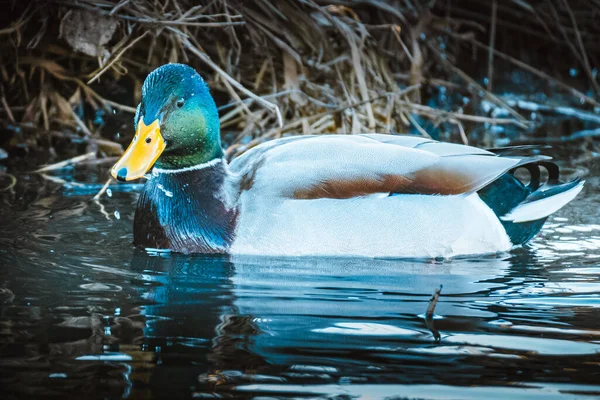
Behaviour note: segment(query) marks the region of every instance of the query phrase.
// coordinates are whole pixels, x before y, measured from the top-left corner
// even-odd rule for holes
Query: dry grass
[[[598,79],[592,65],[598,65],[600,30],[597,23],[600,0],[427,1],[407,0],[316,1],[304,0],[206,1],[199,5],[189,0],[50,0],[20,4],[15,1],[8,26],[0,30],[2,41],[1,121],[16,132],[12,141],[46,142],[28,131],[43,131],[50,137],[83,136],[99,154],[113,155],[120,150],[100,135],[112,140],[114,133],[92,122],[98,111],[133,113],[145,75],[154,68],[168,62],[188,63],[202,73],[219,99],[229,98],[221,110],[222,131],[239,132],[228,140],[228,154],[233,155],[253,145],[290,132],[301,133],[418,132],[429,135],[421,122],[428,120],[441,130],[442,139],[469,142],[469,134],[477,124],[510,124],[525,130],[532,124],[492,91],[496,61],[502,60],[529,72],[588,107],[598,107]],[[570,56],[573,64],[584,72],[592,92],[585,93],[568,82],[542,57],[556,49]],[[438,108],[425,105],[433,90],[443,86],[449,95],[469,99],[467,108],[461,103]],[[483,84],[463,67],[465,54],[474,55],[474,62],[487,66],[488,82]],[[509,116],[501,119],[482,114],[475,105],[484,99],[509,111]],[[100,94],[101,89],[113,85],[127,88],[125,95]],[[543,47],[536,57],[528,43]],[[521,38],[519,46],[510,44]]]

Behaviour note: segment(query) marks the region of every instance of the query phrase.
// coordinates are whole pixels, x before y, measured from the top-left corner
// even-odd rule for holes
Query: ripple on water
[[[113,284],[97,283],[89,283],[87,284],[83,284],[79,285],[80,288],[91,292],[118,292],[122,291],[122,287],[118,285]]]
[[[484,399],[495,400],[504,400],[510,398],[527,400],[532,399],[538,400],[573,399],[581,399],[590,400],[590,395],[596,397],[599,393],[596,386],[577,386],[565,384],[541,384],[527,383],[519,387],[481,387],[477,386],[469,387],[463,387],[446,385],[392,384],[370,385],[314,385],[310,386],[298,385],[271,385],[261,384],[237,386],[235,392],[243,394],[251,394],[295,396],[319,396],[319,398],[364,398],[383,399],[396,398],[400,395],[404,398],[409,398],[433,400],[461,399],[466,400]]]
[[[576,296],[554,297],[549,296],[543,297],[532,297],[509,299],[503,301],[500,303],[511,305],[540,305],[556,307],[585,307],[600,308],[600,295],[594,294],[596,295],[584,296]]]

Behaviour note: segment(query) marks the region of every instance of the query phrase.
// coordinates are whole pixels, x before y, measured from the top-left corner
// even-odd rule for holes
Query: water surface
[[[51,176],[64,180],[63,184],[9,167],[18,182],[13,189],[0,192],[0,388],[3,398],[41,397],[140,398],[422,398],[427,399],[592,398],[600,395],[600,171],[592,166],[586,171],[586,189],[572,204],[549,219],[543,231],[530,246],[503,255],[441,261],[421,260],[227,258],[146,253],[131,247],[133,214],[139,185],[118,185],[98,202],[91,201],[107,171],[81,168],[58,171]],[[431,293],[442,284],[444,289],[433,320],[423,318]],[[1,188],[7,183],[6,175],[0,177]]]

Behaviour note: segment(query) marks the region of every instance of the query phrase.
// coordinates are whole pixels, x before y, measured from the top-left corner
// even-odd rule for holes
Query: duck
[[[147,178],[138,199],[133,222],[133,244],[144,249],[187,253],[263,256],[338,256],[412,258],[430,258],[502,253],[525,244],[538,234],[547,218],[575,198],[585,183],[579,178],[567,182],[559,181],[559,168],[549,157],[537,154],[524,146],[485,149],[403,134],[327,134],[286,136],[251,147],[228,163],[221,144],[218,109],[205,81],[192,67],[182,64],[166,64],[152,71],[143,82],[141,100],[134,117],[135,134],[129,146],[110,171],[119,182]],[[515,170],[528,170],[531,179],[526,183],[516,177]],[[547,179],[541,179],[543,169],[547,170]]]

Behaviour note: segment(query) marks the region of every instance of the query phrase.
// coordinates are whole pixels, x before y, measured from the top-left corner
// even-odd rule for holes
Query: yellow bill
[[[113,167],[110,174],[115,178],[121,181],[129,181],[141,178],[150,170],[165,148],[166,144],[160,132],[159,121],[157,120],[147,126],[143,123],[143,118],[140,118],[135,137],[123,155]]]

